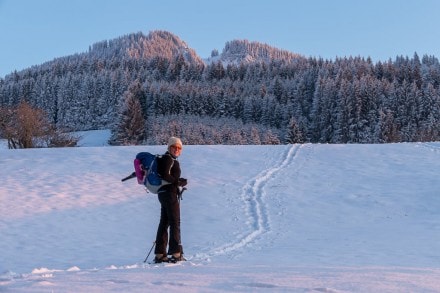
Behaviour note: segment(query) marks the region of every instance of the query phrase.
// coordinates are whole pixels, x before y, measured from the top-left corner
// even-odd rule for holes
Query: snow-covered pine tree
[[[292,117],[289,122],[289,126],[287,127],[287,131],[285,139],[286,143],[293,144],[298,143],[302,143],[304,142],[303,135],[297,123],[295,118]]]
[[[124,93],[124,103],[121,109],[118,122],[112,131],[112,135],[109,141],[110,145],[135,145],[140,144],[146,140],[146,135],[145,122],[139,98],[136,94],[138,88],[137,82]]]

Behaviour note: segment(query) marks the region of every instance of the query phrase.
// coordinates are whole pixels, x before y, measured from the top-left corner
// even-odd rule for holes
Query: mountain
[[[221,143],[241,144],[245,141],[280,143],[305,142],[336,143],[372,143],[422,141],[437,141],[440,136],[440,62],[433,56],[399,57],[392,61],[374,63],[368,58],[339,58],[334,61],[309,58],[261,43],[238,40],[227,42],[221,54],[216,51],[206,63],[183,41],[172,33],[164,31],[152,31],[147,35],[136,33],[92,45],[87,52],[64,57],[18,72],[13,73],[0,80],[0,106],[18,105],[22,100],[45,111],[53,125],[73,131],[100,129],[125,130],[118,126],[125,101],[124,96],[133,95],[139,100],[143,118],[148,126],[146,143],[154,144],[162,141],[161,136],[168,136],[167,128],[176,131],[175,123],[187,130],[193,144],[212,144],[211,136]],[[242,132],[244,124],[250,131]],[[271,139],[261,139],[265,134]],[[218,132],[225,129],[227,133]]]
[[[263,43],[257,42],[251,42],[247,40],[234,40],[226,43],[221,55],[217,56],[212,56],[206,60],[210,62],[220,61],[225,64],[233,63],[238,64],[242,62],[247,63],[260,62],[264,62],[268,63],[274,60],[281,60],[289,62],[295,59],[304,58],[302,55],[279,49]]]
[[[187,44],[178,37],[170,32],[157,30],[151,32],[147,35],[141,32],[126,35],[110,40],[106,40],[95,43],[90,46],[87,52],[57,58],[51,61],[46,62],[40,66],[33,66],[32,69],[38,71],[39,69],[48,70],[56,70],[60,63],[67,63],[73,66],[82,64],[87,60],[94,60],[93,62],[100,60],[104,62],[138,60],[150,60],[156,58],[161,58],[169,60],[173,60],[179,56],[183,56],[186,62],[199,65],[204,63],[202,59],[198,56],[194,49],[190,48]]]
[[[257,42],[250,42],[247,40],[235,40],[226,42],[225,46],[220,57],[212,57],[204,60],[199,56],[195,50],[189,47],[187,43],[171,32],[160,30],[155,30],[150,32],[146,35],[141,32],[126,35],[110,40],[106,40],[94,43],[89,48],[87,52],[79,53],[67,56],[57,58],[39,65],[32,66],[33,71],[45,70],[56,70],[60,63],[67,63],[73,66],[83,63],[84,59],[93,60],[150,60],[156,58],[163,58],[169,60],[173,60],[183,55],[184,60],[191,64],[200,66],[204,64],[219,60],[225,63],[234,63],[269,62],[275,59],[289,61],[301,57],[301,55],[278,49],[263,43]],[[10,75],[8,75],[4,78],[7,80]],[[21,71],[25,73],[28,69]]]
[[[93,56],[100,56],[108,58],[110,51],[110,55],[138,59],[151,59],[157,57],[165,58],[171,60],[182,54],[186,61],[191,63],[200,64],[204,62],[202,60],[193,49],[189,48],[187,44],[178,37],[170,32],[157,30],[159,31],[153,31],[146,35],[140,32],[115,39],[94,44],[89,50],[89,54]]]

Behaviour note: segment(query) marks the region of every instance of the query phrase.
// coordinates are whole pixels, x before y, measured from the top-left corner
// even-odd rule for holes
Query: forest
[[[260,144],[315,143],[375,143],[435,141],[440,139],[440,65],[436,56],[397,56],[391,60],[374,62],[368,57],[346,57],[327,60],[316,57],[308,57],[274,48],[262,43],[237,40],[227,42],[222,52],[214,50],[208,60],[203,60],[177,36],[165,31],[154,31],[146,35],[139,33],[93,44],[87,52],[59,58],[0,78],[0,107],[13,107],[23,101],[46,112],[50,121],[58,127],[72,131],[99,129],[112,129],[111,145],[163,144],[169,135],[178,135],[188,144]]]

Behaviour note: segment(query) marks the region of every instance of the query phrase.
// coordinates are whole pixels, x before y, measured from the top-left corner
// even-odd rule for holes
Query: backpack
[[[138,184],[142,184],[146,187],[149,192],[156,194],[161,187],[170,183],[165,180],[161,178],[157,171],[157,158],[162,156],[152,154],[148,152],[141,152],[136,155],[134,162],[134,167],[137,180]]]

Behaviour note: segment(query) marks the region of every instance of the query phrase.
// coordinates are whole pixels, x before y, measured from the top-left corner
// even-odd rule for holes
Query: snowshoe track
[[[292,164],[292,163],[298,155],[299,151],[305,145],[293,145],[284,153],[282,162],[264,170],[247,182],[242,188],[241,197],[244,204],[244,211],[248,218],[249,231],[247,233],[237,237],[235,242],[225,244],[225,245],[218,247],[209,252],[194,255],[191,259],[194,260],[205,260],[211,257],[227,254],[245,247],[270,230],[270,221],[265,202],[265,188],[268,182],[273,176]]]

